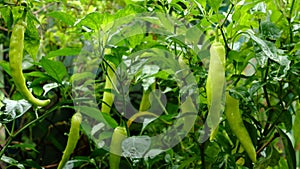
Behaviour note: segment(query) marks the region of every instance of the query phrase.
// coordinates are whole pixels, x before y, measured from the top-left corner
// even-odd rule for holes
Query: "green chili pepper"
[[[82,116],[80,112],[77,112],[72,116],[71,123],[70,131],[68,137],[67,144],[65,150],[64,150],[62,158],[58,166],[58,169],[62,169],[66,163],[69,159],[72,153],[76,147],[78,141],[80,137],[80,127],[82,120]]]
[[[114,71],[116,70],[115,65],[109,62],[106,62],[110,64],[110,66],[107,65],[107,74],[105,80],[105,85],[104,89],[113,89],[113,84],[117,84],[116,83],[117,78],[116,80],[115,72]],[[102,109],[101,111],[105,113],[109,114],[113,103],[114,101],[114,95],[111,90],[111,92],[104,91],[103,96]]]
[[[239,100],[235,99],[228,94],[230,93],[226,93],[225,115],[225,116],[232,131],[236,136],[241,143],[243,147],[252,161],[255,162],[256,162],[256,152],[254,146],[247,130],[245,126],[244,125],[239,109]]]
[[[211,141],[214,137],[216,133],[218,128],[218,124],[220,120],[221,114],[224,110],[225,90],[225,84],[226,80],[225,75],[225,49],[223,45],[219,42],[215,42],[211,45],[210,52],[210,60],[209,69],[206,87],[208,106],[209,110],[208,117],[208,124],[211,129],[212,129],[212,133],[210,137]]]
[[[110,155],[109,159],[110,169],[119,169],[120,159],[121,159],[122,149],[121,145],[123,140],[127,137],[127,132],[125,127],[121,127],[119,126],[115,128],[112,137],[110,147]]]
[[[12,78],[18,90],[28,101],[37,106],[44,106],[49,105],[50,101],[49,99],[45,100],[40,100],[34,97],[31,92],[27,89],[26,83],[22,70],[22,63],[24,44],[24,35],[26,28],[26,22],[20,19],[16,23],[13,28],[11,37],[10,41],[9,60],[10,69]]]

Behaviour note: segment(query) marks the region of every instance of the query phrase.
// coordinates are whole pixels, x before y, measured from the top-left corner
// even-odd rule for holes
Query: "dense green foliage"
[[[112,160],[109,150],[111,143],[120,145],[119,140],[114,140],[114,129],[118,126],[123,126],[128,138],[122,137],[121,147],[124,157],[115,156],[122,168],[279,168],[300,168],[300,9],[300,0],[245,0],[241,1],[231,0],[171,0],[145,1],[141,0],[93,1],[60,1],[54,0],[40,1],[0,0],[0,124],[0,150],[0,168],[57,168],[67,144],[72,115],[79,110],[82,115],[79,140],[75,148],[66,164],[67,168],[109,168]],[[224,88],[222,84],[216,84],[217,80],[208,79],[211,58],[209,49],[214,41],[218,41],[225,50],[225,89],[220,91],[222,98],[217,101],[208,96],[207,86],[215,86]],[[225,103],[225,92],[229,92],[233,100],[239,100],[239,106],[235,105],[229,109],[239,109],[245,128],[248,132],[256,152],[257,161],[250,159],[243,147],[245,145],[232,129],[233,124],[223,115]],[[23,57],[22,66],[18,67],[27,82],[24,87],[37,98],[42,100],[51,99],[50,103],[44,107],[34,106],[19,88],[11,66],[9,65],[11,53]],[[216,129],[211,127],[207,121],[212,104],[216,104],[221,114],[214,116],[220,119]],[[17,43],[13,33],[21,18],[25,21],[24,43]],[[150,142],[155,135],[162,143]],[[13,49],[11,45],[20,47],[20,51]],[[110,97],[107,102],[103,95]],[[208,139],[212,131],[213,137]]]

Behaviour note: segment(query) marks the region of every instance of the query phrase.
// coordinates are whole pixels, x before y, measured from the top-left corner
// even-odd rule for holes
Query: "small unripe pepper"
[[[109,159],[110,169],[119,169],[119,166],[122,153],[122,145],[121,145],[123,141],[127,136],[127,132],[125,127],[121,127],[119,126],[115,128],[112,137],[110,147],[110,154]]]
[[[70,131],[68,137],[67,144],[65,150],[64,150],[62,158],[58,166],[58,169],[62,169],[66,163],[69,159],[72,153],[76,147],[78,141],[80,137],[80,127],[82,120],[82,116],[80,112],[77,112],[72,116],[71,123]]]

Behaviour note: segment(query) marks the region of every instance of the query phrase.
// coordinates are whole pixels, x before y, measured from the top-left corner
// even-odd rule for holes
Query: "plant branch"
[[[230,49],[228,45],[228,42],[227,41],[223,30],[221,26],[220,29],[220,31],[222,35],[225,45],[226,51],[226,56],[228,56],[228,51],[229,53]]]
[[[267,62],[266,71],[264,75],[262,76],[263,80],[262,78],[263,83],[266,83],[261,87],[263,87],[263,91],[265,99],[266,99],[267,107],[271,108],[271,104],[268,96],[267,86],[266,88],[268,74],[270,62],[269,59]],[[267,135],[267,131],[269,131],[268,129],[270,125],[271,124],[267,121],[266,125],[265,126],[263,131],[265,132],[262,132],[266,135]]]
[[[280,119],[280,117],[281,117],[284,112],[285,114],[285,111],[283,111],[282,110],[284,110],[284,108],[283,106],[281,111],[279,114],[276,119],[272,124],[268,123],[266,124],[268,124],[268,128],[265,127],[264,131],[263,135],[264,133],[264,136],[266,136],[272,131],[273,131],[274,128],[275,130],[276,125]]]
[[[0,30],[2,30],[8,32],[8,29],[0,26]]]
[[[233,9],[235,5],[233,4],[231,4],[229,11],[226,16],[222,23],[219,27],[224,41],[226,49],[226,57],[230,49],[228,45],[228,43],[225,37],[225,35],[223,31],[223,27],[228,19],[229,16]]]
[[[206,20],[210,23],[212,24],[210,25],[216,26],[216,24],[209,19],[205,10],[203,9],[201,4],[195,0],[194,2],[197,4],[197,7],[200,12],[201,13],[202,13]]]
[[[203,168],[206,168],[205,151],[205,148],[206,142],[202,143],[204,144],[200,144],[201,158],[201,160]]]
[[[290,43],[293,43],[293,36],[292,23],[291,24],[292,20],[291,21],[292,17],[292,13],[295,1],[296,0],[293,0],[291,6],[289,16],[287,19],[289,24],[289,29],[290,39]]]
[[[292,16],[292,12],[294,7],[295,1],[296,0],[293,0],[291,6],[289,16],[290,14],[290,19]]]
[[[267,87],[266,87],[269,70],[269,67],[270,63],[268,62],[270,62],[268,59],[266,69],[264,76],[262,77],[263,79],[262,78],[263,83],[265,83],[263,86],[264,98],[265,96],[266,102],[268,107],[271,107],[271,105],[268,95]]]
[[[33,12],[34,16],[35,15],[45,10],[49,7],[56,4],[56,2],[51,2],[53,3],[50,3],[41,8],[36,11]]]
[[[259,155],[264,149],[266,147],[275,139],[279,136],[278,135],[276,132],[275,135],[268,141],[259,148],[256,153],[257,155],[258,157]]]
[[[224,28],[223,27],[227,20],[234,7],[234,4],[231,4],[229,11],[226,16],[224,20],[223,21],[223,22],[220,26],[220,28]]]
[[[3,148],[1,149],[0,154],[0,160],[1,158],[4,154],[6,150],[15,137],[26,129],[30,126],[36,123],[47,116],[55,110],[61,106],[59,105],[60,106],[56,106],[52,109],[44,113],[44,114],[28,123],[23,127],[14,133],[15,134],[10,135]]]

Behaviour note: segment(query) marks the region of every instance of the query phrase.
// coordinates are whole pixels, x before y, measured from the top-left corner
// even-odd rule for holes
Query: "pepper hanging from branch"
[[[27,87],[26,85],[26,81],[23,74],[22,69],[22,64],[24,45],[24,35],[26,28],[27,25],[26,20],[26,11],[25,9],[23,17],[16,22],[12,30],[12,34],[10,39],[9,58],[9,64],[12,78],[15,84],[17,89],[25,98],[27,100],[34,105],[43,107],[44,106],[48,105],[51,101],[49,99],[45,100],[41,100],[34,97]]]

